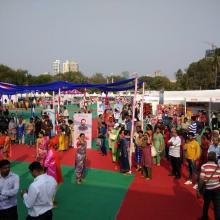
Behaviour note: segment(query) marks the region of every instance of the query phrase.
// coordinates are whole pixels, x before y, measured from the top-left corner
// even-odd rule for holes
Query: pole
[[[84,109],[84,113],[86,113],[86,88],[84,88],[84,104],[83,102]]]
[[[209,105],[208,113],[209,121],[209,127],[211,127],[211,119],[212,121],[211,114],[212,100],[212,98],[210,98]]]
[[[131,174],[132,160],[132,150],[131,148],[133,140],[134,132],[134,126],[135,110],[136,105],[137,89],[137,84],[138,80],[136,75],[135,82],[135,88],[133,100],[133,104],[132,117],[132,124],[130,138],[130,147],[129,156],[130,172]]]
[[[55,92],[53,90],[53,96],[52,105],[52,109],[55,109]]]
[[[184,98],[184,115],[186,116],[187,109],[186,106],[186,98]]]
[[[142,131],[144,128],[144,115],[143,117],[144,109],[144,96],[145,90],[144,86],[145,88],[145,84],[143,81],[142,88],[142,95],[141,110],[141,117],[140,115],[141,119],[141,123]]]
[[[60,113],[60,106],[61,96],[60,98],[61,92],[59,87],[58,94],[58,106],[57,110],[58,112],[58,116]]]

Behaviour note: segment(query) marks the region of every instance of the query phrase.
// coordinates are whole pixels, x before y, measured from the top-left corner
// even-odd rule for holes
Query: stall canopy
[[[63,81],[59,81],[48,83],[43,84],[27,85],[24,86],[11,84],[0,82],[0,94],[6,94],[10,95],[20,93],[32,93],[30,92],[37,93],[35,92],[53,91],[58,92],[59,88],[62,91],[75,90],[73,89],[90,88],[97,89],[101,90],[105,92],[112,91],[122,91],[126,90],[133,89],[135,88],[134,81],[135,77],[130,79],[122,80],[114,83],[104,84],[92,84],[88,83],[80,84],[69,82]],[[142,86],[142,82],[138,84],[138,86]]]

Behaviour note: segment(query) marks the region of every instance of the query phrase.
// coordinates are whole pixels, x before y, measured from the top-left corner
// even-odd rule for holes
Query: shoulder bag
[[[218,168],[218,164],[215,170],[207,180],[208,181],[201,180],[199,181],[198,188],[199,193],[203,195],[206,188],[206,185],[210,180],[216,172]]]

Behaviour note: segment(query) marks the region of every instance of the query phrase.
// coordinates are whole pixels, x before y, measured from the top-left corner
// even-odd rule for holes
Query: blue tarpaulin
[[[37,92],[52,91],[58,92],[58,90],[64,91],[76,89],[85,88],[90,89],[88,88],[99,89],[106,92],[111,91],[119,91],[130,90],[135,88],[134,83],[134,79],[136,78],[130,78],[132,79],[121,80],[113,83],[105,84],[93,84],[87,83],[81,84],[63,81],[59,81],[42,84],[29,85],[25,85],[25,86],[9,84],[0,82],[0,94],[4,94],[9,95],[20,93],[29,93],[33,92],[33,93]],[[139,83],[138,86],[139,86],[143,83]]]

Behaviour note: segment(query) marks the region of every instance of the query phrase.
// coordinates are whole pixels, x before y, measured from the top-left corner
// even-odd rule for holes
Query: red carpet
[[[198,200],[196,197],[195,190],[190,186],[184,185],[184,177],[180,180],[175,180],[171,177],[168,176],[169,170],[169,163],[163,160],[162,166],[153,168],[153,180],[148,181],[140,177],[140,173],[136,175],[133,182],[130,186],[117,216],[117,220],[139,220],[143,219],[155,220],[159,219],[174,220],[196,220],[201,215],[202,207],[202,199]],[[102,156],[97,150],[87,150],[88,167],[92,168],[116,171],[119,169],[112,163],[110,152],[107,156]],[[35,148],[30,148],[25,145],[12,145],[12,160],[31,162],[35,159]],[[75,149],[71,149],[66,152],[59,152],[59,157],[63,165],[73,166],[75,159]],[[210,212],[210,219],[214,219],[212,210]]]
[[[102,156],[100,152],[96,150],[87,149],[87,166],[91,168],[106,170],[110,170],[115,171],[115,166],[112,162],[110,153],[106,156]],[[36,153],[35,152],[35,148],[33,147],[29,147],[26,145],[12,145],[12,157],[9,159],[19,161],[31,162],[35,160]],[[62,165],[73,166],[75,162],[75,150],[76,149],[72,148],[70,150],[61,152],[58,152],[59,158],[61,162]]]
[[[169,177],[168,174],[170,171],[168,162],[163,161],[162,166],[158,167],[156,165],[153,169],[153,178],[151,181],[147,181],[138,174],[136,176],[128,191],[117,216],[117,220],[125,220],[142,219],[157,220],[161,219],[172,220],[197,220],[201,216],[202,208],[202,199],[197,199],[196,195],[196,191],[192,188],[192,184],[188,186],[184,185],[185,179],[176,180],[172,177]],[[210,212],[210,219],[214,219],[212,209]]]

